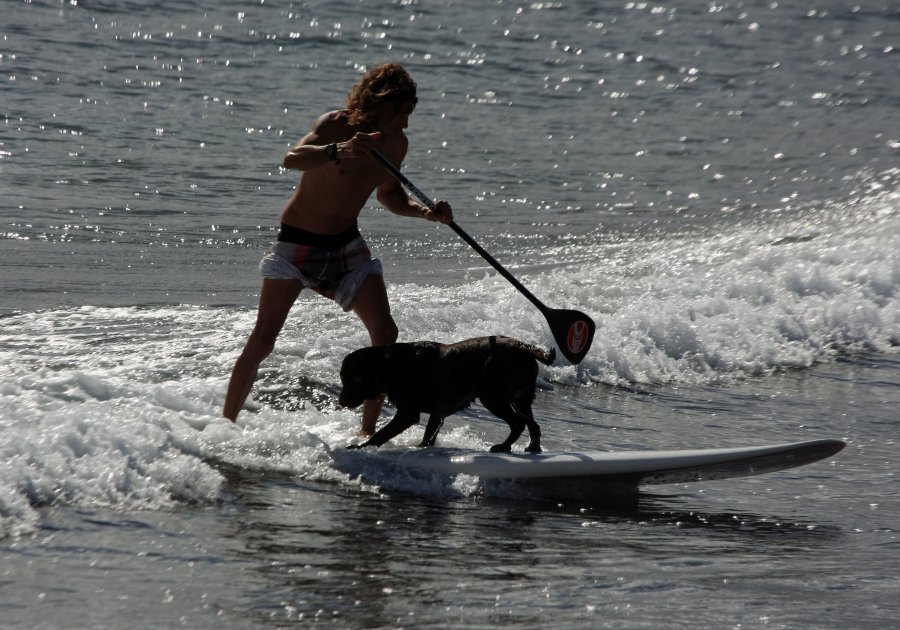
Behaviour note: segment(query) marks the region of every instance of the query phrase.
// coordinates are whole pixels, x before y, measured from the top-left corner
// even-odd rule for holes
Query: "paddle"
[[[590,347],[596,327],[594,321],[585,314],[575,310],[551,309],[544,304],[461,228],[452,220],[448,225],[464,240],[540,310],[546,319],[555,340],[563,355],[571,362],[577,364],[583,360]],[[436,207],[435,203],[417,187],[378,151],[373,149],[372,156],[380,163],[416,197],[433,211]]]

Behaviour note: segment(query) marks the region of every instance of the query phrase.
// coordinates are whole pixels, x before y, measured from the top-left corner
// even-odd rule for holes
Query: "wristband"
[[[340,162],[339,158],[337,156],[337,143],[330,143],[325,147],[324,152],[327,158],[331,161],[335,162],[336,164]]]

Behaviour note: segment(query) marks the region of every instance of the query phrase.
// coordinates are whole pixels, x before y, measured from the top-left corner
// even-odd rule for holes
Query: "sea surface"
[[[4,628],[889,628],[900,618],[900,124],[900,11],[896,2],[673,2],[279,1],[1,0],[0,16],[0,625]],[[368,340],[355,316],[312,294],[302,295],[236,426],[220,417],[228,376],[254,322],[259,283],[256,265],[276,235],[279,212],[299,177],[280,168],[281,157],[322,112],[338,108],[363,69],[386,60],[404,63],[420,87],[404,171],[426,194],[451,201],[457,221],[549,307],[584,310],[598,323],[593,346],[583,363],[541,367],[535,410],[547,450],[652,450],[733,447],[825,438],[846,439],[846,450],[825,461],[779,473],[720,481],[642,487],[630,494],[561,501],[526,486],[416,474],[365,456],[348,468],[345,445],[358,441],[359,413],[336,406],[341,359]],[[382,264],[401,339],[451,341],[495,333],[553,346],[544,317],[447,227],[392,215],[372,200],[359,225]],[[483,450],[505,435],[505,426],[478,404],[446,421],[439,446]],[[412,447],[422,437],[420,426],[397,438],[386,452]]]

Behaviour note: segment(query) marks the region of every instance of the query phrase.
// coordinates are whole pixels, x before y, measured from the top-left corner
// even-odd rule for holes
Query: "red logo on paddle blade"
[[[570,353],[578,355],[584,349],[589,337],[589,332],[587,324],[582,320],[578,320],[570,325],[567,336],[567,347]]]

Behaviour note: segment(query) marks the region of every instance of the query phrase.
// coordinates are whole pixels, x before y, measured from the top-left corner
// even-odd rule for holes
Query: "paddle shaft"
[[[452,220],[448,225],[477,252],[546,316],[551,310],[544,304],[482,247],[472,237]],[[436,204],[378,151],[373,148],[372,156],[380,163],[417,198],[433,211],[436,209]]]

